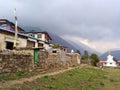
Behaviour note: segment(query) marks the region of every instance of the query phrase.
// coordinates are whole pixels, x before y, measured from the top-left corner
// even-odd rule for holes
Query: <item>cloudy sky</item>
[[[50,31],[59,35],[65,39],[67,40],[71,40],[77,43],[81,42],[100,52],[103,52],[114,49],[120,49],[120,0],[0,0],[0,18],[5,18],[11,21],[14,21],[13,12],[14,8],[16,8],[17,12],[18,22],[19,26],[27,26],[40,27],[48,31]]]

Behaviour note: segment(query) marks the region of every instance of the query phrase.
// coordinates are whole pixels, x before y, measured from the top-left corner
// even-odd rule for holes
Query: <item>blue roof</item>
[[[18,31],[18,35],[19,35],[29,38],[33,39],[44,42],[45,41],[43,41],[38,38],[36,38],[32,36],[30,36],[27,34],[19,33]],[[14,34],[15,32],[11,30],[8,30],[5,28],[0,27],[0,31],[1,30],[12,33]]]

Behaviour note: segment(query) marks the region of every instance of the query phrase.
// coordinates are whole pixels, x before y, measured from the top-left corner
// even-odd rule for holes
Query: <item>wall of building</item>
[[[5,39],[4,35],[0,33],[0,50],[6,49],[5,48],[6,44],[5,43]]]
[[[44,41],[46,41],[45,36],[45,34],[42,34],[42,38],[40,38]]]
[[[27,45],[27,39],[25,38],[20,38],[18,35],[18,40],[19,42],[17,47],[26,47]]]
[[[1,36],[0,41],[0,50],[2,50],[6,49],[6,42],[9,41],[7,42],[12,42],[13,44],[14,40],[14,34],[12,34],[4,32],[0,32],[0,38]],[[23,37],[19,36],[18,35],[17,46],[18,47],[26,47],[27,45],[27,39]]]

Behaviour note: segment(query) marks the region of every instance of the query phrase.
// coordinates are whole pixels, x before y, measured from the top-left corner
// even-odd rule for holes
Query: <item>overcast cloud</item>
[[[98,51],[103,52],[110,49],[119,48],[120,44],[120,39],[119,41],[120,35],[120,23],[120,0],[33,0],[0,0],[0,18],[6,18],[9,20],[14,21],[13,15],[13,11],[15,7],[17,10],[17,15],[19,22],[17,23],[21,26],[27,26],[40,27],[44,29],[55,33],[58,34],[67,40],[71,40],[77,42],[77,43],[81,42],[85,44]]]

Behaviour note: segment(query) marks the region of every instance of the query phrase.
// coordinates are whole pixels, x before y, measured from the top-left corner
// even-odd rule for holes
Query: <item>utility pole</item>
[[[15,49],[17,45],[17,41],[18,35],[17,36],[18,33],[17,22],[16,9],[16,7],[14,11],[15,24],[15,29],[14,34],[15,32],[14,41],[13,48]]]

